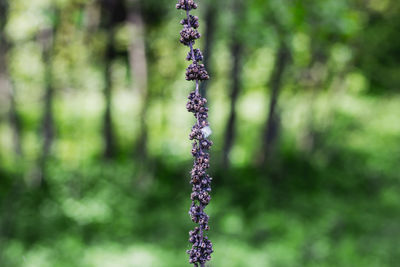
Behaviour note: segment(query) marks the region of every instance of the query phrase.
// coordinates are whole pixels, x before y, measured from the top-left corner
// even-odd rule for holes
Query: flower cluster
[[[189,60],[197,61],[195,62],[201,61],[203,60],[203,56],[200,50],[198,49],[194,49],[193,54],[194,52],[194,59],[192,53],[193,52],[189,51],[187,56],[186,59],[186,60],[191,61]]]
[[[197,9],[197,4],[193,2],[195,1],[193,0],[179,0],[177,4],[176,3],[176,8],[179,9],[180,9],[184,10],[189,11],[193,9]]]
[[[200,63],[204,58],[200,50],[194,48],[195,41],[202,35],[198,32],[199,22],[198,17],[189,14],[190,10],[197,8],[197,4],[192,0],[179,0],[176,6],[177,9],[181,9],[186,11],[186,18],[182,19],[180,23],[184,26],[180,33],[180,42],[191,49],[185,59],[192,62],[186,70],[186,80],[191,81],[195,81],[197,89],[189,94],[186,106],[187,110],[193,113],[196,119],[196,123],[192,128],[189,139],[193,141],[192,148],[192,154],[194,158],[194,166],[190,173],[192,189],[191,197],[192,203],[189,212],[192,221],[198,225],[190,234],[189,242],[192,243],[192,248],[186,252],[191,256],[189,262],[196,267],[204,266],[205,262],[211,260],[212,244],[206,235],[206,231],[209,230],[209,217],[204,210],[211,200],[211,184],[212,178],[205,172],[210,166],[210,157],[208,151],[212,145],[212,141],[208,139],[211,133],[208,121],[208,108],[206,107],[207,101],[199,92],[199,84],[201,81],[208,80],[209,76],[204,65]]]
[[[188,25],[190,24],[192,28],[197,29],[199,26],[199,20],[197,16],[189,15],[189,19],[187,18],[182,19],[180,23],[182,24],[180,25]]]
[[[187,46],[189,46],[193,44],[195,40],[200,38],[201,36],[199,32],[196,29],[192,28],[186,24],[185,24],[183,29],[180,32],[181,37],[180,40],[181,43]]]
[[[198,81],[208,80],[209,78],[209,76],[206,70],[205,69],[204,64],[192,63],[194,64],[189,65],[189,66],[186,70],[186,80],[200,80]],[[196,58],[196,55],[195,56]]]
[[[200,240],[198,239],[200,231],[199,227],[195,227],[194,231],[190,231],[189,233],[190,237],[189,242],[191,242],[195,248],[195,249],[190,250],[190,258],[189,262],[192,263],[196,264],[198,262],[203,262],[208,261],[211,259],[211,255],[209,255],[213,252],[212,248],[212,244],[208,239],[208,237],[204,237],[200,245]]]

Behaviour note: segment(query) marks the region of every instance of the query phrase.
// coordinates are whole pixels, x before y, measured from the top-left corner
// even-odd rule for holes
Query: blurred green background
[[[210,214],[210,236],[215,250],[210,266],[352,266],[400,266],[400,34],[400,2],[396,0],[198,0],[199,8],[192,13],[200,17],[202,38],[196,43],[203,51],[211,80],[201,86],[209,101],[213,146],[210,174],[214,177],[212,200],[206,211]],[[187,47],[179,44],[180,20],[185,16],[184,12],[175,10],[175,0],[0,0],[0,267],[35,267],[188,266],[188,232],[194,225],[187,214],[190,204],[191,143],[187,138],[195,118],[185,110],[186,99],[194,84],[185,81]]]

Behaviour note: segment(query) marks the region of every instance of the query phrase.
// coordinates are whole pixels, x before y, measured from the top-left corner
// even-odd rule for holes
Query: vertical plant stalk
[[[210,167],[208,150],[212,146],[212,142],[208,138],[211,133],[208,121],[208,109],[206,106],[207,100],[203,98],[199,90],[199,85],[201,81],[208,80],[209,76],[203,64],[198,63],[203,60],[203,56],[200,50],[194,48],[195,40],[200,38],[200,33],[196,30],[199,26],[198,17],[190,14],[190,11],[197,8],[197,4],[192,0],[179,0],[176,6],[177,9],[181,9],[186,11],[186,18],[181,21],[183,28],[180,33],[180,42],[184,45],[190,48],[186,59],[192,62],[186,70],[186,80],[191,81],[195,81],[195,90],[189,94],[188,101],[186,107],[188,111],[194,113],[196,121],[189,136],[189,140],[193,140],[192,147],[192,154],[194,158],[194,165],[191,171],[191,179],[192,189],[191,198],[192,202],[189,212],[192,221],[199,225],[192,231],[189,232],[190,237],[188,242],[192,243],[192,248],[186,252],[190,255],[189,262],[196,267],[205,266],[205,263],[211,259],[212,245],[207,236],[209,216],[204,211],[205,207],[209,204],[210,200],[211,184],[212,179],[205,171]]]

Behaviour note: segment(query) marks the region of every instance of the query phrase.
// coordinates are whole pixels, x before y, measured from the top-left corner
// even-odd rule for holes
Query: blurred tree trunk
[[[148,76],[145,37],[145,23],[143,19],[142,11],[140,3],[138,0],[128,0],[128,12],[127,21],[132,34],[131,37],[131,42],[129,48],[129,59],[131,74],[133,89],[140,93],[140,102],[141,106],[140,111],[140,132],[139,137],[135,145],[135,155],[138,155],[140,159],[145,160],[147,157],[147,138],[148,136],[146,120],[149,103],[148,80]]]
[[[43,29],[40,34],[39,38],[42,45],[42,57],[45,68],[44,69],[45,73],[44,74],[45,91],[44,100],[44,109],[42,123],[42,128],[43,142],[42,147],[43,151],[43,158],[45,158],[49,155],[51,147],[53,142],[54,136],[54,125],[53,104],[54,96],[53,73],[53,66],[54,46],[54,42],[56,31],[56,23],[51,28]]]
[[[17,156],[22,156],[21,139],[21,124],[19,115],[17,111],[15,96],[12,80],[9,73],[7,57],[12,46],[11,42],[6,38],[5,29],[8,18],[8,1],[4,0],[0,0],[0,105],[4,101],[9,102],[8,108],[9,118],[9,122],[13,132],[13,139],[15,152]],[[3,250],[7,245],[7,240],[15,234],[15,220],[17,211],[15,203],[18,198],[17,192],[18,192],[21,185],[17,179],[10,180],[5,177],[0,178],[6,178],[2,182],[2,187],[6,189],[1,197],[1,207],[2,215],[0,219],[0,251],[5,251]],[[4,255],[0,252],[0,263],[4,263]],[[2,98],[4,95],[4,100]]]
[[[32,181],[33,185],[39,186],[47,192],[47,183],[45,177],[45,164],[50,154],[54,138],[54,118],[53,111],[54,93],[53,70],[53,62],[55,46],[55,38],[58,27],[58,10],[53,7],[51,11],[53,16],[52,23],[48,27],[41,30],[38,35],[38,40],[42,47],[42,59],[44,66],[44,99],[42,123],[41,127],[42,143],[42,153],[40,156],[38,161],[39,171]]]
[[[305,119],[306,121],[306,127],[305,132],[301,140],[301,146],[304,152],[310,153],[314,150],[316,141],[318,134],[315,128],[315,106],[314,104],[317,96],[322,86],[327,85],[327,74],[325,73],[327,70],[327,66],[326,66],[328,58],[327,51],[326,47],[329,47],[329,44],[321,44],[321,41],[316,38],[312,38],[311,49],[311,58],[310,62],[306,71],[305,79],[307,79],[306,86],[310,91],[311,95],[309,98],[309,110],[307,115]]]
[[[113,158],[115,154],[115,144],[113,127],[111,110],[112,102],[112,85],[111,68],[113,58],[114,44],[114,35],[113,30],[110,26],[107,33],[107,41],[105,53],[104,58],[104,80],[105,84],[103,94],[104,92],[105,108],[103,119],[103,127],[104,149],[104,157],[108,159]]]
[[[53,142],[54,134],[54,127],[53,104],[54,89],[53,86],[52,61],[53,38],[54,38],[52,29],[49,29],[42,32],[43,50],[42,56],[45,67],[45,85],[44,108],[44,113],[42,123],[43,145],[43,156],[47,157],[50,151],[51,146]]]
[[[114,158],[116,151],[116,145],[113,126],[112,113],[112,64],[115,54],[114,40],[115,36],[114,30],[114,22],[116,9],[116,5],[119,4],[118,1],[105,0],[101,0],[101,10],[102,8],[101,17],[101,23],[104,30],[106,34],[106,43],[103,58],[104,65],[103,69],[103,73],[104,85],[103,91],[105,106],[103,117],[103,141],[104,147],[103,154],[104,158],[109,159]]]
[[[233,59],[231,72],[230,76],[232,80],[230,96],[230,111],[228,120],[225,132],[224,144],[222,158],[223,167],[228,169],[230,164],[229,155],[231,150],[234,142],[236,131],[236,107],[237,101],[241,88],[242,52],[243,54],[243,43],[238,33],[237,28],[240,23],[243,16],[243,11],[242,6],[240,1],[234,1],[234,9],[236,21],[235,22],[232,29],[232,37],[230,51],[231,49],[231,55]]]
[[[321,22],[323,19],[317,9],[310,8],[308,11],[307,22],[310,26],[310,41],[311,39],[310,47],[311,59],[304,74],[301,78],[305,88],[310,92],[311,96],[308,98],[309,102],[309,108],[308,113],[305,119],[306,123],[306,128],[300,143],[303,152],[311,153],[314,150],[318,135],[315,126],[315,102],[319,92],[323,86],[328,86],[329,80],[331,79],[333,72],[329,72],[327,64],[329,57],[329,51],[337,38],[333,32],[327,35],[321,27]]]
[[[11,126],[13,130],[13,140],[15,153],[19,156],[23,156],[22,147],[21,137],[22,131],[22,124],[20,116],[17,109],[17,105],[16,103],[14,86],[12,85],[11,85],[10,96],[10,103],[9,118]],[[12,81],[10,81],[11,83],[12,84]]]
[[[8,66],[7,57],[8,53],[12,46],[12,45],[7,39],[5,32],[5,27],[7,22],[8,16],[8,2],[4,0],[0,0],[0,95],[3,94],[9,101],[9,121],[13,134],[13,140],[15,153],[19,156],[23,155],[22,154],[21,141],[21,121],[17,109],[16,104],[14,87],[9,73]]]
[[[203,62],[206,67],[209,74],[212,75],[212,65],[210,64],[210,60],[212,53],[212,45],[214,41],[215,32],[216,28],[216,12],[217,8],[214,6],[219,3],[211,2],[209,1],[208,3],[206,12],[205,17],[206,24],[205,25],[205,44],[203,52]],[[206,97],[207,91],[208,81],[204,81],[200,83],[200,92],[203,97]]]
[[[224,144],[223,153],[223,164],[224,168],[228,168],[230,164],[229,158],[229,154],[232,148],[234,142],[236,126],[236,107],[238,96],[240,92],[241,88],[241,70],[242,64],[241,60],[243,47],[239,41],[235,40],[231,47],[231,53],[233,57],[233,66],[231,72],[232,81],[230,99],[230,112],[225,132]]]
[[[277,107],[279,95],[282,87],[282,80],[284,73],[289,61],[290,56],[290,52],[282,36],[275,59],[274,67],[269,82],[269,86],[271,90],[270,101],[269,106],[269,110],[264,130],[263,136],[262,147],[262,151],[260,157],[260,162],[264,165],[268,160],[270,158],[276,142],[280,125],[280,117],[277,111]]]

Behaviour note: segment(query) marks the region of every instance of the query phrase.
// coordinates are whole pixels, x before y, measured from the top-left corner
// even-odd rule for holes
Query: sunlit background
[[[393,0],[198,0],[199,8],[192,13],[200,17],[201,38],[195,46],[202,49],[211,79],[201,87],[208,99],[213,142],[210,173],[214,177],[212,199],[207,211],[210,216],[209,236],[214,246],[210,267],[377,266],[398,266],[400,258],[400,1]],[[175,9],[176,0],[0,0],[0,267],[139,267],[188,266],[188,231],[194,227],[188,215],[190,196],[191,143],[187,138],[195,119],[185,108],[187,96],[194,86],[185,80],[187,48],[179,43],[180,21],[186,14]]]

